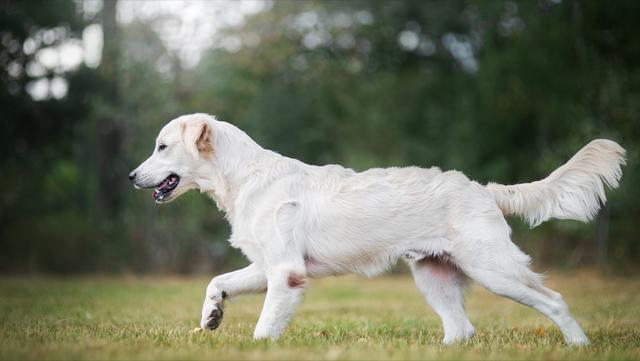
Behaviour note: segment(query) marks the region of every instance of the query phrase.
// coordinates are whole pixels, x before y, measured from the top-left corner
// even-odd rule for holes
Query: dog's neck
[[[232,223],[236,213],[242,211],[246,204],[248,199],[290,170],[302,163],[282,156],[272,151],[264,149],[254,141],[245,133],[239,129],[227,123],[222,123],[214,129],[214,147],[211,168],[207,173],[206,178],[197,182],[202,192],[207,193],[216,203],[219,209],[223,211],[227,219]]]

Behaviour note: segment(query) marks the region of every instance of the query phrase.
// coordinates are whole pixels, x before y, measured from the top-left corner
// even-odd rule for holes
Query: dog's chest
[[[262,264],[264,255],[263,247],[261,247],[258,243],[254,241],[250,238],[245,236],[233,234],[229,241],[231,246],[238,249],[253,263]]]

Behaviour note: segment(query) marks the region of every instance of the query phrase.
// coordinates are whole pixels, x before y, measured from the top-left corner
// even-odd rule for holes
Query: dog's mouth
[[[168,199],[171,194],[175,189],[178,185],[180,181],[180,177],[177,175],[172,173],[159,184],[155,188],[152,194],[153,199],[157,202],[162,202]]]

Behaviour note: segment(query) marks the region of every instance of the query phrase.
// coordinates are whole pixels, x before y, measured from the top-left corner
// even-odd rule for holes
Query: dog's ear
[[[182,124],[182,134],[184,143],[189,153],[193,155],[196,158],[209,156],[213,150],[213,146],[211,136],[211,129],[207,122],[201,119],[193,119]]]

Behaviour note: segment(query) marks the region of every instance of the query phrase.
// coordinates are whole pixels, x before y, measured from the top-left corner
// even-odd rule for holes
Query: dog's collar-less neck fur
[[[286,173],[284,165],[293,165],[286,158],[279,154],[263,148],[255,142],[245,133],[239,129],[222,122],[216,122],[213,132],[214,152],[212,159],[212,166],[207,177],[196,182],[201,191],[208,194],[216,203],[219,209],[224,212],[227,219],[232,223],[236,212],[243,208],[244,202],[256,192],[278,178],[278,174]]]

